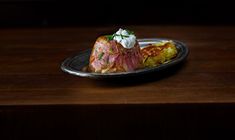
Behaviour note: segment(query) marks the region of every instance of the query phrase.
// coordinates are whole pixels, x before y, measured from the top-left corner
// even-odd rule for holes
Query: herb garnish
[[[133,35],[135,33],[133,31],[127,30],[125,30],[129,33],[127,34]]]
[[[101,60],[104,54],[104,52],[101,52],[98,56],[98,60]]]
[[[106,35],[106,36],[108,40],[108,41],[113,40],[114,36],[112,35]]]
[[[110,54],[113,54],[113,48],[111,46],[109,50]]]
[[[110,35],[106,35],[106,36],[108,40],[108,41],[113,40],[115,36],[121,36],[122,40],[124,37],[129,37],[130,34],[131,35],[135,34],[134,33],[133,31],[127,30],[126,30],[128,33],[129,35],[125,35],[119,34],[113,33],[115,34]]]

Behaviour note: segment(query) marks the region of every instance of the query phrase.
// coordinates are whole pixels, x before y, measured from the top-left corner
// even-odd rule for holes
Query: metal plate
[[[101,74],[103,73],[86,72],[82,71],[82,67],[83,68],[89,64],[89,59],[91,51],[91,49],[90,49],[83,51],[72,57],[70,57],[64,60],[61,65],[61,69],[65,72],[69,73],[70,74],[82,77],[93,78],[97,79],[110,78],[121,77],[136,76],[149,73],[165,70],[177,64],[178,64],[184,60],[185,60],[188,55],[189,51],[185,44],[179,41],[173,40],[172,41],[174,42],[178,50],[178,53],[176,57],[169,62],[167,63],[165,63],[155,67],[149,68],[140,69],[135,71],[127,72],[113,73],[109,73]],[[151,38],[147,38],[145,39],[138,39],[138,41],[140,45],[140,47],[143,47],[151,43],[156,43],[165,40],[170,40],[172,39],[165,39]]]

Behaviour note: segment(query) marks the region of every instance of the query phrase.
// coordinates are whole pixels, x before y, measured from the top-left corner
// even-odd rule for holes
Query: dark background
[[[187,24],[200,25],[234,25],[235,21],[233,4],[226,1],[184,1],[180,0],[176,1],[166,0],[157,0],[153,1],[147,0],[132,1],[134,0],[124,1],[122,0],[114,2],[110,0],[104,0],[100,1],[96,0],[82,0],[75,2],[68,0],[0,0],[0,27],[25,27],[36,26],[40,27],[63,26],[86,26],[123,25],[153,25],[158,24],[183,25]]]
[[[142,139],[165,139],[163,140],[178,139],[199,140],[206,139],[234,139],[235,129],[235,104],[217,104],[219,105],[210,104],[195,105],[185,104],[181,105],[173,104],[166,105],[137,105],[77,106],[44,106],[0,107],[0,140],[17,140],[19,139],[28,140],[77,139],[105,139],[112,140],[129,139],[133,140]],[[138,1],[119,1],[119,3],[114,3],[110,0],[95,1],[85,0],[76,3],[68,0],[59,1],[47,0],[0,0],[0,28],[24,27],[29,27],[94,26],[139,25],[223,25],[227,26],[234,25],[235,21],[234,14],[234,4],[223,1],[214,2],[210,1],[165,1],[152,1],[148,0]],[[27,50],[23,43],[23,38],[28,35],[23,33],[22,36],[14,40],[14,36],[19,36],[19,34],[14,35],[12,40],[10,33],[7,40],[3,40],[2,44],[13,41],[11,47],[11,43],[2,47],[1,51],[6,52],[8,46],[12,51],[9,56],[22,53],[24,54],[23,59],[28,57],[31,51],[36,53],[38,40],[43,39],[39,42],[45,43],[44,51],[50,51],[46,48],[50,41],[50,38],[35,38],[38,36],[33,36],[31,40],[26,41],[25,45],[32,45],[32,50]],[[67,50],[59,47],[66,45],[66,37],[65,44],[59,45],[58,50]],[[19,55],[9,60],[10,65]],[[23,50],[15,49],[17,45],[22,46]],[[226,35],[222,41],[230,41]],[[35,57],[35,62],[46,56],[37,58]],[[119,6],[123,3],[124,6]],[[44,31],[41,36],[45,33]]]
[[[235,115],[234,112],[235,106],[230,104],[211,105],[207,104],[197,105],[181,105],[174,104],[170,105],[131,105],[127,106],[123,105],[87,106],[39,106],[1,107],[0,110],[0,129],[1,139],[6,140],[61,140],[59,139],[68,140],[94,140],[164,140],[221,140],[234,139],[235,126],[234,119]]]

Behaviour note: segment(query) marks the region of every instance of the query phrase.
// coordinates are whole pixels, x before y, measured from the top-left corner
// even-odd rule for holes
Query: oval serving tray
[[[165,63],[155,67],[141,69],[129,72],[111,73],[104,73],[86,72],[82,71],[83,68],[89,64],[89,59],[91,51],[91,49],[86,50],[81,52],[74,56],[68,58],[63,61],[61,65],[61,69],[65,72],[69,73],[70,74],[82,77],[93,78],[97,79],[110,78],[120,77],[135,76],[155,72],[169,68],[185,60],[188,55],[189,51],[187,47],[184,43],[181,42],[176,40],[172,40],[176,46],[178,50],[178,53],[176,57],[167,63]],[[140,45],[140,47],[143,47],[151,43],[156,43],[165,40],[170,40],[172,39],[149,38],[144,38],[146,39],[138,39],[138,41]]]

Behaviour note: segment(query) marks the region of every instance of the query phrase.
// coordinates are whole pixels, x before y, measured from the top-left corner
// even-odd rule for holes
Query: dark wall
[[[75,3],[70,1],[63,0],[59,1],[53,0],[0,0],[0,26],[54,26],[99,25],[128,24],[208,24],[212,25],[223,24],[230,25],[235,23],[233,4],[223,1],[214,2],[210,1],[185,1],[179,0],[174,2],[169,0],[168,1],[158,0],[152,1],[148,0],[130,1],[120,1],[116,3],[110,0],[104,0],[100,1],[96,0],[83,0]]]

